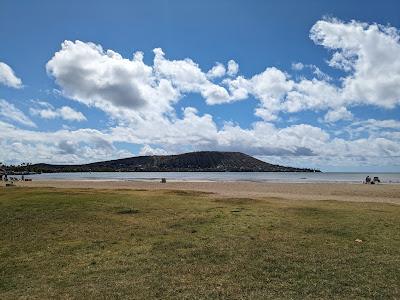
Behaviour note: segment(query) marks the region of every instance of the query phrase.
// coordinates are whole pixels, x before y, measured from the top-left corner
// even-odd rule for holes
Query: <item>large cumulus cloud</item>
[[[342,69],[345,73],[337,85],[331,81],[331,77],[314,65],[294,64],[300,72],[306,65],[311,67],[315,77],[294,79],[290,74],[273,66],[267,67],[264,71],[249,78],[237,74],[239,70],[238,64],[231,59],[226,65],[217,62],[209,72],[204,72],[198,64],[191,59],[169,60],[161,48],[154,49],[153,65],[146,65],[143,61],[143,53],[137,51],[132,59],[127,59],[112,50],[105,51],[101,46],[90,43],[65,41],[61,48],[47,64],[47,70],[61,87],[66,96],[90,105],[96,106],[112,114],[121,114],[120,107],[124,110],[164,113],[170,111],[173,104],[188,93],[199,93],[209,105],[228,103],[247,99],[252,96],[260,101],[254,113],[266,121],[276,120],[280,112],[293,113],[306,110],[327,110],[326,120],[330,122],[342,119],[349,119],[351,107],[361,105],[372,105],[391,109],[400,103],[400,53],[399,32],[394,28],[375,24],[371,25],[354,21],[346,23],[333,19],[319,20],[311,29],[310,38],[317,44],[333,52],[328,64],[332,67]]]

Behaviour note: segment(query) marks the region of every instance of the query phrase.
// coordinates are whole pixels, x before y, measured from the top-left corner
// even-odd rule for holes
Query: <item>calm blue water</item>
[[[378,176],[383,183],[400,183],[400,173],[339,173],[335,172],[319,173],[280,173],[258,172],[98,172],[92,173],[86,172],[84,173],[61,173],[41,174],[25,176],[34,180],[112,180],[135,181],[158,181],[163,177],[169,180],[198,181],[257,181],[280,182],[344,182],[355,183],[362,182],[367,175],[373,177]]]

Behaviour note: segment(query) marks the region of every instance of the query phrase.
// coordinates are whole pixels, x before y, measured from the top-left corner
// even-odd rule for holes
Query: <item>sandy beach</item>
[[[52,181],[17,182],[16,186],[37,187],[71,188],[112,189],[134,189],[157,190],[161,189],[172,190],[191,190],[212,193],[211,196],[220,197],[243,198],[277,198],[293,200],[331,200],[361,202],[375,202],[400,204],[400,184],[381,184],[373,185],[357,184],[335,183],[277,183],[237,181],[233,182],[192,182],[182,181],[168,182],[164,184],[158,182],[146,181],[107,181],[71,180],[67,181],[61,180],[56,180]],[[5,186],[4,181],[0,185]]]

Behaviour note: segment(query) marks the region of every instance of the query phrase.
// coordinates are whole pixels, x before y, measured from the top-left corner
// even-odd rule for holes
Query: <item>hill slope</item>
[[[193,152],[176,155],[154,156],[141,156],[115,160],[106,161],[80,165],[62,165],[40,164],[31,165],[29,170],[39,172],[86,172],[90,171],[94,172],[99,171],[147,171],[151,172],[160,171],[203,171],[224,172],[228,171],[233,172],[311,172],[314,170],[288,167],[270,164],[245,154],[238,152],[201,151],[203,152]]]

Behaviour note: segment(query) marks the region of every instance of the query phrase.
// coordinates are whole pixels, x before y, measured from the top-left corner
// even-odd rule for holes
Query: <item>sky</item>
[[[377,171],[400,172],[400,3],[396,1],[327,1],[321,0],[281,1],[166,1],[38,1],[0,0],[0,162],[10,164],[46,162],[53,163],[85,163],[141,155],[174,154],[201,150],[240,151],[268,162],[299,167],[317,168],[326,171]]]

